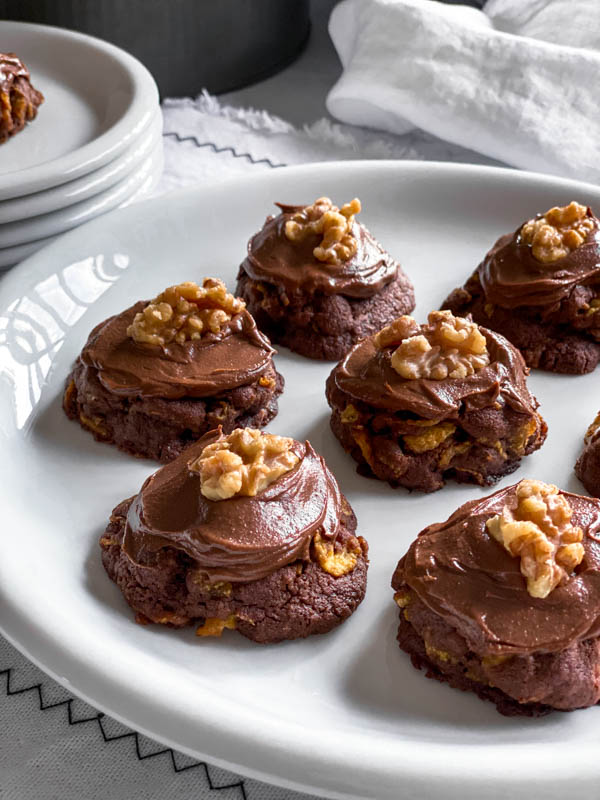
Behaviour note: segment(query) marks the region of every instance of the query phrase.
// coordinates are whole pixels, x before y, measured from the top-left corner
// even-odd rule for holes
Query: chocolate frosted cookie
[[[600,497],[600,411],[585,434],[583,450],[575,465],[575,473],[588,492],[596,497]]]
[[[327,632],[345,620],[364,598],[368,565],[366,541],[355,536],[356,518],[323,460],[309,444],[249,429],[237,429],[226,437],[221,430],[211,431],[176,460],[147,479],[138,495],[117,506],[100,541],[104,566],[136,613],[138,622],[152,622],[178,627],[195,624],[198,636],[220,636],[224,628],[234,629],[255,642],[269,643]]]
[[[26,124],[36,117],[38,108],[44,100],[44,96],[32,86],[29,72],[21,60],[14,53],[0,54],[0,144],[6,142],[9,138],[22,130]]]
[[[332,411],[331,428],[344,448],[359,463],[359,471],[408,489],[430,492],[441,488],[447,479],[488,485],[516,469],[522,457],[539,448],[546,438],[547,426],[537,411],[538,403],[528,390],[526,379],[528,371],[518,351],[500,335],[444,311],[431,313],[427,324],[419,326],[412,317],[403,316],[381,331],[357,344],[333,370],[327,381],[326,394]]]
[[[399,264],[386,252],[365,227],[354,219],[361,208],[358,198],[339,209],[323,196],[307,207],[277,204],[282,211],[277,217],[268,217],[264,227],[248,243],[248,254],[239,269],[237,293],[245,299],[260,328],[274,340],[302,355],[317,359],[336,360],[342,357],[355,342],[379,329],[398,315],[408,313],[414,308],[414,289]]]
[[[557,490],[555,486],[525,479],[486,498],[465,503],[444,523],[432,525],[422,531],[398,564],[392,580],[396,603],[400,608],[399,644],[410,656],[415,667],[427,670],[426,675],[495,702],[500,713],[534,715],[557,709],[565,711],[595,705],[600,697],[600,501]]]
[[[184,448],[218,425],[227,433],[237,427],[266,425],[277,413],[277,398],[283,390],[283,378],[276,372],[272,358],[274,351],[268,340],[257,328],[243,301],[230,295],[221,281],[207,277],[201,288],[194,283],[184,283],[167,289],[150,303],[140,302],[97,326],[92,332],[67,381],[63,404],[68,417],[76,420],[98,440],[115,444],[128,453],[167,462],[178,456]]]
[[[513,233],[501,237],[462,289],[453,290],[442,306],[459,315],[471,314],[475,321],[503,334],[521,351],[528,366],[560,373],[581,374],[593,371],[600,360],[600,237],[597,219],[590,209],[572,201],[568,206],[554,208],[524,223]]]

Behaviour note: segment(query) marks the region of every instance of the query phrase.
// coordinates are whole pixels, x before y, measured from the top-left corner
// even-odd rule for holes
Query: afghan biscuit
[[[600,687],[597,678],[600,667],[600,501],[572,494],[536,480],[524,480],[489,496],[463,504],[447,521],[424,528],[400,560],[392,578],[395,601],[401,611],[397,640],[416,668],[425,670],[427,676],[493,701],[502,714],[536,716],[554,710],[568,711],[593,705],[600,701]]]
[[[239,268],[237,291],[246,301],[260,328],[273,340],[304,356],[325,360],[338,360],[360,339],[374,332],[400,314],[409,313],[414,307],[414,289],[400,266],[355,217],[362,208],[358,198],[340,208],[334,206],[329,198],[324,197],[307,206],[278,205],[282,213],[267,219],[262,229],[249,240],[247,256]]]
[[[208,277],[201,286],[191,282],[170,287],[151,302],[140,302],[101,323],[92,331],[67,380],[62,404],[68,417],[77,421],[99,441],[110,443],[133,455],[168,462],[208,431],[220,425],[226,433],[237,427],[263,427],[278,414],[277,399],[283,389],[284,380],[275,368],[271,343],[257,328],[243,301],[230,295],[221,281]]]
[[[584,437],[582,452],[576,462],[575,467],[575,473],[586,489],[590,494],[596,497],[600,497],[600,411],[588,428]]]
[[[402,316],[376,334],[359,342],[331,372],[326,385],[326,396],[332,412],[331,427],[342,446],[358,463],[360,472],[411,490],[430,492],[441,488],[448,479],[485,485],[491,484],[517,468],[522,458],[540,447],[546,438],[547,425],[537,411],[538,403],[527,387],[528,370],[519,352],[503,336],[444,311],[430,313],[427,324],[419,325],[412,317]]]
[[[44,95],[33,87],[28,69],[15,53],[0,53],[0,145],[24,129],[27,123],[32,121],[37,116],[38,108],[44,101]]]
[[[118,504],[100,541],[103,563],[110,578],[115,581],[140,622],[164,624],[174,627],[195,625],[198,636],[220,636],[224,629],[234,629],[254,642],[270,643],[328,632],[350,616],[365,596],[368,563],[366,540],[356,534],[356,517],[328,468],[309,444],[247,428],[225,435],[222,430],[211,431],[175,460],[147,479],[137,496]]]
[[[469,315],[477,322],[504,335],[520,350],[528,366],[559,373],[582,374],[594,371],[600,359],[600,235],[597,219],[590,208],[573,201],[566,206],[553,208],[524,223],[513,233],[502,236],[488,253],[463,287],[454,290],[445,300],[442,307],[462,316]]]

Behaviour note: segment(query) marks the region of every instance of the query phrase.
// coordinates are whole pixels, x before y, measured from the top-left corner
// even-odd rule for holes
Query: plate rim
[[[62,232],[47,235],[19,244],[0,247],[0,278],[4,279],[20,263],[36,255],[38,251],[48,247],[59,239],[71,233],[105,215],[146,201],[156,188],[162,176],[164,168],[164,153],[159,140],[155,146],[146,156],[139,167],[146,165],[144,179],[121,199],[119,204],[108,211],[103,211],[80,225],[75,224]],[[120,181],[126,181],[128,176],[124,176]],[[19,253],[27,253],[19,259]],[[111,187],[107,187],[105,192],[109,192]]]
[[[0,175],[0,200],[12,199],[57,186],[89,173],[120,155],[143,131],[159,105],[159,95],[157,86],[150,72],[137,58],[113,44],[93,36],[57,26],[0,19],[0,33],[12,29],[50,37],[56,40],[78,41],[114,60],[128,76],[132,83],[132,97],[129,106],[113,125],[94,139],[74,150],[36,166]]]
[[[273,718],[268,736],[262,741],[252,740],[253,751],[246,753],[250,736],[239,731],[252,730],[252,712],[235,707],[235,727],[223,722],[222,697],[218,713],[206,714],[195,732],[196,740],[204,733],[203,745],[192,747],[172,733],[173,723],[167,732],[159,732],[147,722],[153,714],[165,712],[164,704],[151,708],[154,699],[146,692],[146,705],[138,715],[130,715],[131,688],[113,676],[111,682],[97,664],[86,663],[85,655],[61,652],[50,661],[37,656],[48,634],[34,617],[11,605],[0,583],[0,607],[4,606],[12,617],[12,624],[0,618],[0,631],[14,646],[70,692],[133,729],[179,751],[249,777],[287,788],[334,798],[358,798],[374,796],[360,789],[368,784],[377,785],[382,797],[397,796],[400,776],[413,791],[418,785],[420,796],[433,796],[442,791],[449,795],[455,790],[464,798],[481,797],[482,782],[491,787],[487,799],[505,797],[509,790],[520,798],[540,787],[540,767],[544,769],[544,792],[547,800],[561,797],[575,779],[582,790],[598,784],[597,746],[581,747],[575,758],[571,758],[568,773],[559,771],[560,758],[552,758],[561,741],[542,747],[534,742],[517,746],[528,750],[527,769],[521,763],[510,775],[504,764],[516,745],[506,743],[481,745],[468,775],[464,770],[464,750],[459,743],[435,743],[438,752],[442,753],[443,770],[431,762],[429,750],[416,740],[407,741],[401,753],[384,749],[358,765],[360,780],[346,781],[342,790],[331,785],[331,760],[312,743],[294,741],[295,749],[290,753],[289,725]],[[515,186],[533,183],[560,191],[586,192],[600,198],[600,187],[577,180],[499,167],[446,162],[395,160],[359,160],[314,163],[265,172],[261,175],[247,174],[179,190],[168,194],[171,201],[185,202],[188,197],[205,194],[217,185],[221,190],[266,181],[293,180],[295,176],[318,175],[325,181],[335,172],[382,170],[409,174],[447,173],[449,177],[463,174],[509,182]],[[95,227],[110,224],[111,214],[139,215],[148,204],[161,205],[166,195],[162,195],[126,209],[113,211],[64,235],[18,265],[0,283],[0,310],[22,276],[35,274],[36,263],[50,262],[55,250],[84,233],[92,234]],[[352,752],[336,762],[337,767],[357,769],[358,738],[354,737]],[[64,675],[90,668],[90,674],[75,685]],[[97,696],[99,686],[110,695],[116,694],[120,702],[106,702]],[[19,637],[14,627],[19,614],[26,623]],[[306,775],[318,775],[318,782],[306,779]],[[95,692],[82,687],[94,683]],[[222,757],[222,752],[232,753],[232,759]],[[45,642],[46,647],[52,649],[53,643]],[[297,763],[290,768],[290,757]],[[137,690],[141,694],[143,677]],[[402,776],[397,773],[401,761]]]
[[[77,220],[87,216],[91,219],[108,212],[98,211],[99,204],[106,205],[116,196],[120,197],[119,203],[112,208],[118,207],[137,191],[138,186],[142,184],[149,173],[157,170],[157,164],[162,163],[163,145],[161,136],[156,136],[149,144],[138,163],[131,169],[120,176],[118,180],[102,188],[97,192],[74,203],[66,205],[38,215],[0,224],[0,251],[4,251],[64,233],[85,224],[85,220],[78,224]],[[52,233],[42,232],[58,225],[64,227]],[[11,241],[16,227],[18,241]],[[5,241],[5,233],[9,240]]]
[[[5,225],[51,213],[74,205],[95,195],[114,184],[138,167],[147,155],[162,137],[162,115],[159,107],[151,119],[147,127],[143,129],[138,137],[130,143],[124,151],[106,164],[87,174],[53,187],[19,197],[0,200],[0,228]],[[35,198],[38,202],[31,211],[31,203]],[[19,211],[11,210],[16,206],[23,208]],[[7,214],[6,207],[10,208]],[[46,199],[49,194],[51,199]]]

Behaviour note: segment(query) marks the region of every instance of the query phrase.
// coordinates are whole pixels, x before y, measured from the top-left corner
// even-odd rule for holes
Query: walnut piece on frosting
[[[355,215],[361,211],[361,204],[359,199],[355,198],[340,209],[332,204],[331,198],[321,197],[312,204],[295,213],[285,224],[285,235],[291,242],[300,242],[312,234],[322,235],[322,243],[313,249],[313,254],[317,260],[335,265],[339,265],[348,260],[356,253],[358,244],[352,230]]]
[[[442,380],[448,378],[466,378],[490,363],[486,340],[476,324],[469,320],[455,316],[449,311],[434,311],[429,314],[427,324],[420,326],[410,316],[402,316],[377,334],[374,341],[378,348],[399,344],[391,358],[391,365],[400,376],[408,380],[425,379]]]
[[[545,599],[555,587],[567,579],[572,571],[583,560],[584,550],[582,543],[583,534],[582,529],[571,524],[572,510],[565,496],[560,494],[556,486],[527,478],[519,483],[516,490],[517,502],[516,508],[505,505],[500,514],[489,519],[486,524],[489,533],[512,555],[521,558],[520,569],[527,582],[527,591],[533,597]]]
[[[231,318],[245,308],[245,302],[228,292],[224,283],[218,279],[205,278],[201,287],[193,282],[185,282],[168,288],[160,294],[141,311],[136,314],[132,324],[127,329],[127,333],[135,342],[163,346],[174,341],[179,344],[200,339],[208,332],[218,333]]]
[[[542,263],[551,263],[565,256],[582,245],[585,239],[594,227],[594,220],[587,216],[587,207],[573,201],[569,205],[561,207],[553,207],[540,217],[529,220],[521,227],[521,240],[532,248],[533,256]]]
[[[187,464],[190,471],[200,473],[201,493],[210,500],[217,501],[228,499],[236,495],[255,496],[284,474],[294,468],[300,459],[292,450],[294,439],[270,434],[251,428],[235,429],[227,436],[205,447],[198,458]]]
[[[404,315],[397,318],[391,323],[382,329],[375,335],[374,340],[377,347],[381,349],[393,345],[400,345],[404,340],[419,334],[421,330],[420,326],[412,316]]]

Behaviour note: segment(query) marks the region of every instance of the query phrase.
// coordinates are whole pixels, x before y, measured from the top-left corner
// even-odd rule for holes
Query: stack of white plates
[[[0,52],[16,52],[29,68],[33,85],[46,96],[36,118],[22,131],[0,146],[0,268],[13,265],[60,234],[114,208],[127,205],[148,195],[159,179],[163,164],[162,141],[162,121],[156,85],[151,75],[141,63],[117,47],[91,37],[56,28],[0,20]]]

